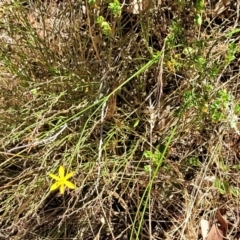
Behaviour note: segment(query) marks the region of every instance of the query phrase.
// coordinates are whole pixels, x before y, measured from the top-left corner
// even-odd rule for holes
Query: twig
[[[156,110],[155,110],[151,100],[151,97],[149,100],[149,108],[148,106],[149,113],[150,117],[149,115],[150,132],[150,152],[154,151],[153,150],[152,144],[153,142],[153,131],[155,124],[157,115],[156,114]],[[152,227],[151,212],[152,208],[151,197],[151,192],[148,193],[150,194],[149,201],[149,232],[150,240],[152,239]],[[152,176],[153,164],[153,160],[151,157],[150,162],[150,167],[151,165],[149,176],[149,181],[152,181]]]
[[[22,149],[30,147],[35,147],[39,145],[44,145],[51,142],[55,141],[58,136],[67,128],[67,124],[64,124],[62,128],[61,128],[59,132],[58,132],[54,135],[42,140],[32,143],[20,146],[15,147],[7,151],[9,154],[9,152],[13,152],[13,151]]]
[[[102,107],[101,116],[100,125],[101,123],[100,130],[100,135],[98,151],[98,157],[97,161],[98,167],[98,175],[95,187],[97,193],[99,194],[98,189],[100,178],[101,168],[100,164],[101,166],[102,153],[103,137],[103,124],[105,116],[105,114],[106,102],[104,102]]]
[[[165,40],[161,51],[161,56],[159,60],[158,69],[158,71],[156,75],[157,80],[156,83],[157,81],[156,92],[156,105],[157,109],[160,109],[160,103],[163,90],[162,91],[163,87],[163,62],[164,58],[165,44]]]

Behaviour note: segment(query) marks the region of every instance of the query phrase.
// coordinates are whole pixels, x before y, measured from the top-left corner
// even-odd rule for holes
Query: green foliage
[[[233,169],[240,170],[240,165],[238,164],[239,165],[235,165],[234,164]]]
[[[226,120],[226,119],[228,115],[229,105],[232,103],[230,94],[224,89],[225,90],[220,90],[217,92],[217,96],[215,100],[211,103],[210,108],[210,113],[211,119],[215,122]]]
[[[193,89],[192,91],[188,90],[184,92],[183,97],[184,102],[183,107],[184,111],[191,109],[195,110],[199,122],[206,118],[210,119],[214,123],[220,122],[227,123],[238,132],[237,127],[238,118],[237,115],[240,111],[240,104],[235,104],[233,96],[225,89],[217,91],[215,97],[210,95],[211,92],[214,86],[207,84],[203,87],[204,93],[200,94]]]
[[[214,183],[214,187],[216,187],[220,193],[220,194],[224,195],[225,194],[229,194],[235,197],[238,197],[240,193],[240,189],[232,185],[229,180],[229,173],[230,169],[234,169],[238,170],[240,169],[240,165],[233,165],[231,168],[230,165],[225,163],[225,161],[221,160],[218,165],[218,167],[219,171],[224,173],[224,177],[221,178],[223,179],[217,178],[215,179]]]
[[[201,14],[196,14],[195,17],[195,23],[199,26],[203,25],[202,24],[202,18]]]
[[[216,178],[214,182],[214,187],[218,190],[220,194],[225,195],[225,194],[229,194],[235,197],[238,197],[240,193],[240,189],[237,188],[230,185],[229,182],[229,181],[218,179],[220,178]]]
[[[121,14],[121,5],[119,1],[118,0],[114,0],[114,1],[113,3],[109,3],[108,9],[110,9],[114,15],[115,17],[119,17]]]
[[[196,9],[197,13],[202,13],[204,11],[205,7],[205,5],[204,0],[197,0],[196,3]]]
[[[216,187],[221,194],[226,194],[229,190],[229,183],[226,181],[222,181],[218,178],[216,178],[214,182],[214,187]]]
[[[192,107],[195,107],[197,102],[195,102],[199,99],[198,96],[194,93],[196,92],[188,90],[186,91],[185,91],[183,95],[184,103],[184,109],[188,109]]]
[[[195,9],[196,7],[195,22],[198,26],[200,26],[202,25],[202,13],[204,12],[205,6],[204,0],[197,0],[196,2]]]
[[[97,23],[98,23],[104,35],[109,36],[110,36],[111,32],[111,28],[108,22],[106,21],[105,20],[103,16],[99,16],[97,19]]]
[[[155,228],[151,232],[152,220],[170,221],[164,232],[176,238],[192,239],[183,235],[187,232],[184,226],[176,222],[175,215],[184,218],[184,213],[191,213],[195,200],[185,191],[186,177],[190,176],[195,183],[200,182],[194,177],[204,172],[208,177],[213,172],[220,175],[214,184],[220,194],[228,194],[238,196],[239,191],[232,182],[238,182],[236,171],[240,169],[240,165],[236,165],[232,157],[212,167],[212,158],[215,164],[221,155],[227,156],[225,147],[214,149],[215,145],[223,147],[224,136],[218,137],[218,128],[224,134],[228,133],[229,128],[223,128],[229,125],[237,131],[238,115],[240,111],[240,104],[236,103],[233,96],[239,96],[238,89],[237,74],[233,68],[237,61],[239,49],[236,37],[239,33],[239,29],[233,29],[226,34],[224,28],[213,21],[204,30],[203,17],[211,18],[205,10],[204,0],[190,1],[184,0],[168,1],[168,13],[174,17],[166,17],[166,11],[159,11],[155,15],[155,6],[151,5],[140,14],[130,14],[131,9],[126,9],[126,18],[121,15],[123,3],[118,0],[88,0],[85,9],[78,4],[73,5],[67,0],[63,11],[57,11],[57,16],[43,7],[41,1],[34,1],[30,7],[23,7],[21,2],[7,5],[5,11],[1,7],[2,20],[0,24],[2,33],[0,54],[2,59],[0,66],[2,72],[1,87],[1,135],[2,155],[1,168],[3,179],[1,189],[2,209],[6,209],[1,227],[4,234],[9,227],[7,223],[16,222],[16,228],[22,229],[15,213],[19,211],[19,203],[29,202],[19,214],[23,218],[30,216],[32,212],[39,212],[37,222],[29,218],[22,232],[18,231],[17,235],[21,239],[31,239],[35,237],[58,239],[77,238],[80,230],[82,238],[93,238],[97,235],[105,240],[109,233],[94,230],[99,219],[95,219],[91,208],[93,204],[101,207],[102,212],[108,212],[108,207],[103,201],[113,202],[115,207],[122,206],[128,210],[113,218],[124,218],[128,221],[121,226],[110,216],[112,238],[117,238],[122,231],[130,239],[148,238],[156,233]],[[73,173],[65,175],[64,169],[59,167],[59,175],[49,174],[56,182],[50,187],[51,193],[47,191],[49,182],[44,172],[54,173],[57,167],[66,165],[75,170],[74,180],[80,188],[75,191],[65,191],[66,187],[74,189],[75,185],[69,181]],[[60,188],[61,200],[52,207],[60,210],[48,215],[47,208],[41,207],[57,194],[54,190]],[[50,229],[42,230],[41,223],[47,219],[53,223],[55,233]],[[203,158],[210,161],[206,163],[200,161],[198,146],[204,146]],[[31,7],[39,19],[35,25],[26,16],[32,17]],[[159,105],[154,103],[158,90],[162,91]],[[209,192],[207,187],[199,185],[199,192]],[[154,111],[150,117],[149,107],[153,100]],[[149,123],[154,117],[154,126],[149,132]],[[172,117],[174,110],[178,110],[177,118]],[[106,224],[103,216],[101,220],[104,229]],[[83,188],[83,200],[78,201]],[[173,233],[172,224],[179,230]],[[151,147],[163,142],[163,146]],[[231,20],[227,19],[229,30]],[[157,234],[155,238],[165,238]],[[166,3],[161,3],[160,10]],[[222,78],[230,81],[221,82]],[[52,28],[48,22],[54,23]],[[194,14],[195,22],[191,21]],[[25,236],[29,233],[34,237]],[[77,211],[77,216],[71,214]],[[190,17],[186,14],[190,10]],[[132,213],[130,218],[126,215]]]
[[[102,32],[105,36],[110,37],[112,32],[112,29],[109,22],[106,21],[104,17],[100,15],[101,16],[97,16],[96,21],[97,23],[100,27]],[[114,0],[114,2],[110,2],[108,5],[108,8],[114,16],[115,17],[119,17],[121,14],[121,5],[119,1],[118,0]],[[92,4],[95,3],[95,0],[89,0]],[[113,21],[111,24],[114,25]]]
[[[176,44],[177,44],[177,40],[180,38],[182,38],[183,30],[182,26],[178,23],[178,22],[174,21],[171,24],[170,28],[169,26],[169,32],[170,32],[168,36],[167,35],[166,44],[169,49],[174,48],[175,48]]]
[[[167,140],[163,150],[161,154],[157,149],[153,154],[152,151],[145,151],[144,153],[145,157],[149,158],[149,157],[153,158],[157,158],[155,160],[157,164],[156,168],[154,170],[150,180],[148,183],[147,187],[145,189],[140,201],[140,203],[137,210],[133,224],[132,230],[131,232],[130,239],[133,239],[133,236],[136,235],[136,239],[139,239],[139,234],[140,236],[141,229],[143,226],[143,221],[148,205],[150,208],[149,201],[153,186],[154,181],[156,178],[158,174],[159,169],[166,154],[167,150],[171,143],[175,134],[177,129],[177,125],[175,125],[175,126],[171,131],[171,133]],[[141,217],[139,222],[140,226],[135,231],[136,222],[139,216],[140,210],[143,205],[143,209],[141,212]],[[147,168],[146,171],[147,169],[152,172],[152,168]]]
[[[199,71],[202,71],[206,65],[207,61],[207,59],[201,56],[196,56],[195,60],[194,58],[195,64],[196,66]]]
[[[145,171],[148,172],[152,172],[152,169],[150,165],[145,165],[144,168]]]
[[[194,157],[191,157],[187,158],[186,164],[187,164],[194,167],[200,167],[201,165],[201,163],[198,158]]]
[[[87,0],[88,3],[92,5],[96,4],[96,0]]]
[[[236,44],[237,43],[230,43],[228,46],[227,52],[225,60],[225,63],[228,64],[232,62],[235,58],[235,54],[240,51],[239,50],[239,49]]]
[[[211,67],[209,69],[208,73],[210,78],[214,78],[213,79],[217,76],[218,76],[219,72],[220,72],[220,68],[219,68],[218,64],[214,63],[212,63]]]
[[[152,161],[154,167],[158,167],[162,165],[162,162],[163,160],[161,152],[157,149],[156,149],[154,153],[148,150],[144,151],[143,155],[148,159],[150,159],[150,161]],[[144,167],[147,172],[151,171],[151,167],[152,166],[148,165]]]
[[[234,112],[237,116],[240,112],[240,104],[236,104],[234,108]]]
[[[201,167],[202,163],[199,161],[198,157],[191,156],[186,158],[181,161],[181,165],[180,170],[185,174],[194,175],[194,172],[198,170],[196,169],[200,169],[198,168]]]
[[[240,28],[235,28],[237,29],[234,29],[229,32],[225,34],[225,37],[230,37],[235,34],[239,32],[240,32]]]
[[[229,171],[229,165],[225,164],[224,161],[221,160],[219,163],[219,168],[221,172],[225,172],[225,173]]]

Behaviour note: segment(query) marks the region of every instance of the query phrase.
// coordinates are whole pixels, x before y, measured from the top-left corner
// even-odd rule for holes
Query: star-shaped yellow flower
[[[50,188],[50,191],[53,191],[59,188],[60,188],[60,194],[63,194],[65,189],[65,184],[68,188],[72,189],[74,189],[77,187],[71,182],[67,180],[72,177],[74,174],[74,172],[71,172],[65,176],[64,177],[65,171],[63,166],[60,166],[59,169],[59,177],[55,175],[50,173],[49,176],[58,182],[53,183]]]

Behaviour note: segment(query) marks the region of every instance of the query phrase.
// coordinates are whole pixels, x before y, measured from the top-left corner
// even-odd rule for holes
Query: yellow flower
[[[68,188],[72,189],[74,189],[77,187],[71,182],[67,180],[72,177],[74,174],[74,172],[71,172],[65,176],[64,177],[65,171],[63,166],[60,166],[59,169],[59,177],[53,174],[49,174],[50,177],[57,181],[58,182],[53,183],[50,188],[50,191],[53,191],[59,188],[60,188],[60,194],[63,194],[65,189],[65,184]]]

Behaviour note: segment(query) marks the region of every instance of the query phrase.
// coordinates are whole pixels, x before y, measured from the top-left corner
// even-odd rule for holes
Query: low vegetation
[[[226,0],[212,1],[195,0],[127,1],[110,0],[102,1],[93,0],[79,1],[6,1],[0,2],[0,88],[1,108],[0,123],[1,144],[0,179],[0,239],[105,239],[171,239],[175,240],[203,239],[199,226],[202,218],[213,224],[220,212],[228,224],[227,237],[234,240],[240,238],[239,224],[240,140],[239,124],[240,104],[239,57],[240,53],[239,2]]]

